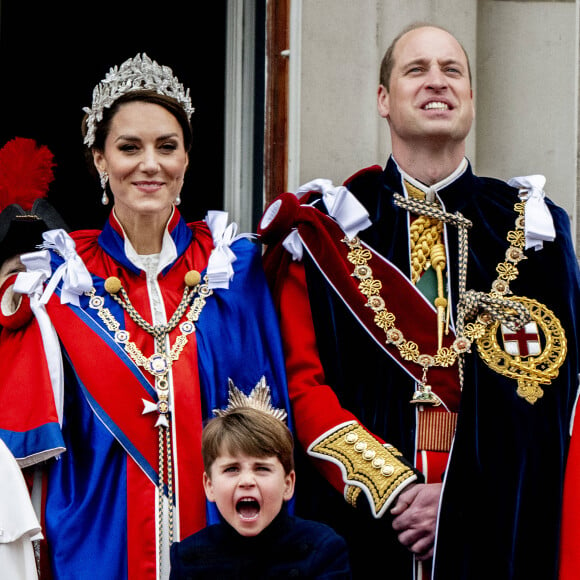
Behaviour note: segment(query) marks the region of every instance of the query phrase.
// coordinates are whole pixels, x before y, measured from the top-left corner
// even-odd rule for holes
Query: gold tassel
[[[445,248],[442,243],[437,243],[431,250],[430,259],[431,257],[431,264],[436,270],[438,286],[438,296],[435,300],[434,303],[437,309],[438,317],[438,349],[442,347],[444,329],[446,322],[446,313],[448,302],[445,297],[443,275],[446,265],[446,259]]]

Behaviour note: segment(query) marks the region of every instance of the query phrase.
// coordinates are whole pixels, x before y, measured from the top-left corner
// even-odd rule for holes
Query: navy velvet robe
[[[475,344],[466,356],[465,375],[458,426],[444,485],[437,541],[434,578],[441,580],[556,578],[562,487],[570,418],[578,384],[577,307],[579,295],[579,275],[566,212],[546,199],[555,222],[556,241],[544,243],[542,251],[526,250],[527,259],[518,263],[519,277],[509,285],[514,295],[536,299],[554,312],[564,328],[568,344],[567,358],[553,383],[544,386],[544,395],[533,405],[517,395],[517,381],[496,373],[479,358]],[[415,455],[415,415],[410,400],[414,388],[413,381],[372,342],[327,284],[306,255],[305,265],[317,344],[327,380],[344,406],[354,413],[366,428],[398,448],[412,462]],[[508,232],[515,229],[517,190],[497,179],[476,177],[469,167],[458,179],[438,192],[448,213],[459,212],[474,223],[469,232],[467,289],[489,292],[497,275],[496,266],[505,260]],[[354,509],[313,470],[309,477],[299,476],[297,491],[297,514],[329,523],[348,540],[354,571],[366,567],[395,579],[412,578],[412,558],[396,539],[388,512],[381,520],[374,520],[366,510]],[[400,174],[392,158],[383,172],[378,166],[358,173],[345,184],[367,208],[373,225],[359,234],[362,239],[405,272],[409,272],[408,212],[393,204],[393,193],[403,191]],[[457,306],[458,280],[458,240],[456,227],[448,226],[448,264],[450,269],[452,305]]]

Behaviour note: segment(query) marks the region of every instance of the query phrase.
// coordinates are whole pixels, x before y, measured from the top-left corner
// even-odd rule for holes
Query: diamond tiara
[[[182,105],[189,119],[195,110],[192,106],[189,89],[185,90],[183,86],[174,75],[170,67],[160,65],[144,53],[127,60],[119,66],[112,67],[104,79],[93,89],[92,108],[84,107],[83,111],[87,114],[87,132],[83,142],[90,148],[94,142],[97,123],[102,120],[104,108],[110,108],[118,98],[127,93],[139,90],[152,90],[156,92],[173,98]]]
[[[272,407],[270,389],[266,382],[264,375],[252,390],[248,396],[236,386],[231,379],[228,379],[228,406],[224,409],[213,409],[213,415],[222,417],[239,408],[249,407],[267,413],[284,422],[287,417],[286,410]]]

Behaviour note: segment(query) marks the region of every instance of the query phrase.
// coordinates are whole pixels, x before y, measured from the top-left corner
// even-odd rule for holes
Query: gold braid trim
[[[346,501],[352,506],[356,506],[359,497],[361,492],[361,488],[353,485],[348,485],[346,489],[345,496]]]
[[[435,217],[426,215],[421,215],[412,220],[409,233],[410,238],[411,276],[413,284],[416,284],[420,278],[423,271],[429,267],[431,250],[436,244],[440,242],[443,229],[443,222]],[[426,199],[425,192],[405,180],[404,185],[408,195],[412,198],[422,200]]]
[[[422,272],[428,268],[431,250],[440,240],[443,229],[443,223],[437,219],[426,216],[420,216],[411,223],[410,230],[411,261],[412,271],[412,280],[415,285],[418,281]]]
[[[405,485],[417,479],[413,470],[402,458],[402,454],[390,444],[383,445],[379,442],[359,424],[355,422],[340,426],[312,444],[308,450],[309,455],[322,459],[331,461],[342,468],[346,485],[345,499],[354,507],[362,490],[368,498],[375,518],[381,517],[394,498]]]

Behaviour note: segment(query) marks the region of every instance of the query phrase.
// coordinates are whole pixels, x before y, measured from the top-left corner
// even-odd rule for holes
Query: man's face
[[[423,27],[408,32],[397,43],[394,50],[394,64],[388,90],[384,86],[379,87],[378,102],[379,113],[389,121],[394,150],[398,145],[411,146],[418,141],[431,140],[442,145],[450,143],[463,143],[470,130],[475,114],[469,76],[467,59],[460,45],[452,35],[440,29],[429,27]]]

